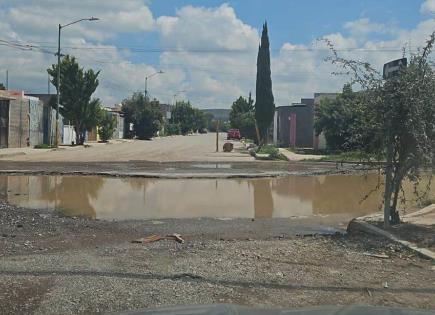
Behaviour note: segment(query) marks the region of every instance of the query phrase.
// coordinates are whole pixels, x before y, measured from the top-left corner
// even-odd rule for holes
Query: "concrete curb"
[[[435,261],[435,252],[425,248],[421,248],[416,246],[415,244],[398,238],[392,234],[379,228],[378,228],[371,224],[361,220],[354,219],[348,224],[347,231],[349,234],[356,233],[365,233],[371,235],[383,237],[400,244],[405,247],[415,252],[419,255],[425,258],[430,260]]]

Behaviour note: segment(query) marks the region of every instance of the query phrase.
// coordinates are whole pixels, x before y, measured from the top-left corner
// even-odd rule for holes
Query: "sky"
[[[100,98],[105,106],[113,106],[137,91],[144,91],[145,78],[161,70],[165,73],[152,76],[148,81],[148,93],[162,102],[171,103],[176,95],[177,100],[190,100],[193,105],[200,108],[229,108],[235,99],[255,92],[256,61],[262,25],[267,20],[271,47],[271,64],[273,88],[276,106],[288,105],[305,97],[313,97],[314,92],[338,92],[349,78],[331,74],[338,69],[324,59],[331,54],[319,38],[328,38],[343,57],[368,61],[380,72],[384,63],[402,56],[404,46],[408,54],[417,52],[435,29],[435,0],[228,0],[104,0],[0,0],[0,82],[5,82],[5,72],[9,71],[9,89],[20,90],[30,93],[47,93],[49,87],[46,69],[56,62],[57,37],[58,25],[93,16],[98,17],[99,21],[85,21],[62,29],[62,53],[74,55],[82,67],[100,71],[100,84],[94,96]],[[51,85],[50,91],[55,94],[55,88]]]

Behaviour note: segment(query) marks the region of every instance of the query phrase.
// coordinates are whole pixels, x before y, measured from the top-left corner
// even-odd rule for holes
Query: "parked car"
[[[227,140],[235,139],[240,140],[241,138],[240,130],[238,129],[229,129],[227,132]]]

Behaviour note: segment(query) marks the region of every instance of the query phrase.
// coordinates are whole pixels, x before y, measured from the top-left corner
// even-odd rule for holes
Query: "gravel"
[[[435,283],[430,262],[415,256],[407,250],[389,242],[357,235],[349,236],[341,234],[297,236],[288,222],[286,235],[279,234],[287,227],[283,222],[271,220],[267,223],[247,220],[226,221],[212,220],[190,221],[164,220],[155,225],[151,221],[111,222],[63,217],[55,213],[18,208],[0,202],[0,256],[0,303],[3,314],[97,314],[165,305],[231,303],[265,307],[295,307],[313,305],[367,304],[435,309]],[[183,245],[169,239],[147,244],[132,244],[131,240],[154,233],[166,233],[167,231],[178,232],[187,240]],[[216,225],[222,228],[229,224],[228,236],[211,228]],[[367,256],[366,253],[386,254],[388,259]],[[264,232],[265,223],[270,227],[277,226]],[[386,281],[389,288],[383,288]],[[207,232],[208,226],[213,232]]]

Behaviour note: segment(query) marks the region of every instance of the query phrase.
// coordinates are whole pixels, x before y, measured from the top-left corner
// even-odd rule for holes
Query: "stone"
[[[223,147],[223,151],[226,152],[230,152],[232,151],[234,146],[233,145],[232,143],[228,142],[224,144]]]

